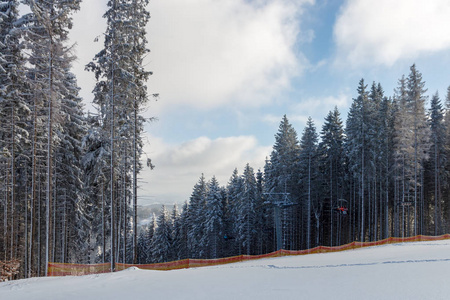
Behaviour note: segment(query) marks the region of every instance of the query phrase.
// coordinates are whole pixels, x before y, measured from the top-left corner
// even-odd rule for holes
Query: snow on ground
[[[276,299],[450,299],[450,240],[421,242],[387,245],[333,253],[274,258],[218,266],[168,271],[150,271],[133,268],[115,273],[74,277],[36,278],[0,283],[0,300],[31,299],[35,300],[62,299],[71,300],[106,299],[110,300],[117,299],[135,300],[142,299],[243,299],[247,300]]]

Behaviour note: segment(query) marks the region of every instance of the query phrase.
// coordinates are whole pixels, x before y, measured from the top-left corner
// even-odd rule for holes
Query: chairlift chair
[[[333,209],[338,213],[343,215],[347,215],[348,213],[347,200],[342,199],[338,199],[337,202],[337,206]]]

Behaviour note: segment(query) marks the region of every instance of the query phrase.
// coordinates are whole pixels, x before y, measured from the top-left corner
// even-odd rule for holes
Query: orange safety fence
[[[130,264],[116,263],[116,270],[119,271],[135,266],[141,269],[154,270],[173,270],[180,269],[189,268],[189,263],[190,259],[183,259],[185,260],[180,260],[176,261],[160,263],[146,264]]]
[[[116,271],[120,271],[134,266],[141,269],[152,270],[172,270],[210,266],[220,265],[246,261],[265,258],[270,258],[283,256],[302,255],[335,252],[350,250],[359,248],[399,243],[423,241],[433,241],[450,239],[450,234],[446,234],[439,236],[426,236],[420,235],[411,237],[399,238],[392,237],[378,241],[368,242],[354,242],[347,244],[333,247],[321,246],[304,250],[279,250],[271,253],[259,255],[242,255],[230,257],[214,259],[187,259],[169,262],[148,264],[130,264],[116,263]],[[62,276],[73,275],[71,276],[105,273],[110,272],[111,267],[110,263],[98,264],[79,264],[57,263],[48,263],[49,276]]]
[[[59,263],[52,263],[51,261],[48,265],[48,276],[76,276],[93,274],[106,273],[110,272],[111,268],[111,263],[93,264],[81,264]]]

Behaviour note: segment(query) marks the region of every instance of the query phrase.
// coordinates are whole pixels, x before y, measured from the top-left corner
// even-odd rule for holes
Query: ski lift
[[[337,202],[337,206],[333,209],[338,213],[343,215],[347,215],[348,213],[347,200],[341,199],[340,198]]]
[[[224,235],[223,237],[225,241],[231,240],[235,238],[229,235],[225,234]]]

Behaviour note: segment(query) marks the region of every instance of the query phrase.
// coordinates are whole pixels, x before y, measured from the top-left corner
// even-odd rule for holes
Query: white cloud
[[[270,155],[271,147],[259,146],[256,138],[252,136],[239,136],[214,139],[201,137],[176,145],[166,145],[161,138],[151,137],[152,144],[146,149],[156,167],[153,171],[145,168],[141,175],[147,181],[141,184],[141,193],[146,200],[149,195],[154,197],[152,201],[169,203],[182,202],[188,199],[196,182],[203,172],[208,180],[215,174],[221,185],[226,185],[234,169],[238,168],[241,173],[247,162],[256,170],[264,166],[266,156]]]
[[[154,73],[150,83],[151,90],[160,93],[162,102],[166,105],[185,104],[205,108],[215,107],[230,103],[247,106],[259,105],[268,102],[277,92],[290,86],[290,79],[300,73],[303,67],[298,55],[293,49],[299,33],[299,16],[305,3],[312,3],[313,0],[290,1],[286,0],[255,1],[237,0],[220,1],[210,0],[173,0],[171,1],[151,1],[149,8],[152,15],[148,28],[151,53],[149,57],[149,67]]]
[[[391,66],[399,60],[405,60],[412,61],[420,55],[438,52],[450,49],[450,28],[449,24],[450,8],[450,1],[446,0],[352,0],[348,0],[341,9],[334,28],[334,33],[338,53],[337,63],[349,64],[353,67],[364,65],[380,65]]]
[[[95,77],[93,73],[84,70],[86,65],[93,60],[94,56],[103,48],[103,38],[102,38],[106,28],[106,20],[101,16],[107,11],[106,0],[84,1],[81,4],[80,11],[74,14],[73,19],[74,24],[70,34],[71,43],[76,43],[75,52],[77,59],[73,64],[73,71],[76,75],[79,86],[82,88],[81,95],[85,101],[89,110],[92,110],[92,106],[91,102],[93,98],[92,90],[94,89],[95,83]],[[98,42],[94,43],[95,38],[99,38]]]
[[[294,125],[295,122],[297,133],[300,133],[306,125],[308,118],[312,117],[315,124],[319,131],[324,119],[330,110],[333,110],[335,106],[340,110],[341,114],[348,108],[352,100],[352,97],[346,93],[341,92],[336,96],[314,97],[308,98],[290,105],[287,115],[289,121]],[[266,114],[263,118],[264,122],[275,125],[281,122],[282,116],[278,116],[270,114]],[[324,108],[328,108],[328,111],[324,112]]]

